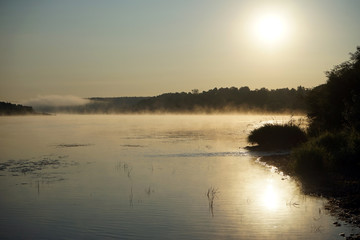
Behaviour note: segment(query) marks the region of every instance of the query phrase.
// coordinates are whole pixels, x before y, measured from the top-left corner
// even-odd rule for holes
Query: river
[[[0,239],[288,239],[343,239],[339,234],[355,233],[359,230],[336,219],[325,210],[326,199],[303,195],[296,181],[273,168],[265,166],[257,161],[264,153],[251,153],[244,149],[248,132],[264,123],[289,121],[289,116],[281,115],[58,115],[50,116],[0,117]],[[334,221],[340,222],[341,226],[335,226]]]

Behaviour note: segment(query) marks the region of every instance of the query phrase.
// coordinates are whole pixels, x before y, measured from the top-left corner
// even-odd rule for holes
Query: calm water
[[[200,116],[172,115],[135,116],[129,115],[61,115],[55,116],[0,117],[0,239],[104,239],[108,238],[127,239],[343,239],[339,234],[357,232],[351,226],[344,224],[336,228],[333,223],[336,219],[329,215],[324,208],[325,199],[302,195],[292,179],[256,162],[260,154],[251,154],[240,147],[246,146],[246,136],[251,129],[266,122],[290,120],[285,116],[243,115]]]

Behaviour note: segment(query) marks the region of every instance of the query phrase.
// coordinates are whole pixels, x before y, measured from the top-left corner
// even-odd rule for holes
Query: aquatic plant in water
[[[214,215],[214,211],[213,213],[214,205],[214,200],[217,195],[218,191],[218,189],[213,188],[215,187],[210,187],[207,192],[206,195],[208,199],[209,205],[209,209],[212,215],[213,217]]]

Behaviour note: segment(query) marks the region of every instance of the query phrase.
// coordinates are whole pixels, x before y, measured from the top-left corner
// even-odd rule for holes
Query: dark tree
[[[360,47],[357,47],[357,50],[354,54],[350,54],[351,56],[350,60],[336,66],[331,70],[326,73],[328,79],[326,83],[313,89],[309,95],[308,100],[309,111],[308,115],[311,121],[310,128],[310,133],[315,134],[325,131],[339,130],[343,128],[352,128],[359,131],[360,124]]]

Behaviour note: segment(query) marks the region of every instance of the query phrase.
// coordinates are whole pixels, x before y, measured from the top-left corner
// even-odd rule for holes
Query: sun
[[[268,42],[275,42],[280,40],[284,37],[285,33],[285,24],[283,20],[279,16],[273,15],[267,15],[262,17],[256,22],[255,29],[257,36],[260,40]]]
[[[279,46],[284,43],[287,38],[289,34],[289,29],[288,22],[285,16],[279,13],[275,12],[268,12],[266,13],[262,13],[257,15],[253,20],[252,31],[254,40],[256,40],[258,44],[265,46],[272,47]]]

